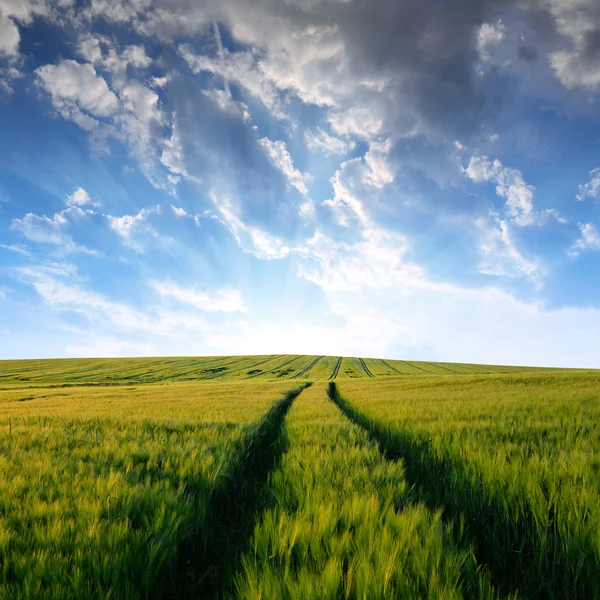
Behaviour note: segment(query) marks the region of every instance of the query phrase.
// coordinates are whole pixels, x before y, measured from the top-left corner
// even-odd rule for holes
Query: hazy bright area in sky
[[[0,0],[0,358],[25,357],[301,353],[517,364],[600,367],[600,2],[596,0],[204,0]]]

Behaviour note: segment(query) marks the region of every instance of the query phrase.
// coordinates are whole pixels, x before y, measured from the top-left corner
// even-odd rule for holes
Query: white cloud
[[[57,213],[50,217],[29,213],[20,219],[16,218],[12,220],[11,229],[20,233],[29,240],[35,242],[60,246],[63,252],[74,252],[97,255],[96,251],[75,243],[69,234],[69,229],[81,225],[82,221],[91,215],[97,214],[89,209],[84,210],[77,206],[71,206]]]
[[[121,91],[128,82],[128,69],[147,69],[152,63],[152,59],[147,56],[144,45],[130,45],[121,50],[113,38],[97,34],[85,33],[79,36],[78,51],[83,58],[93,64],[96,68],[107,72],[110,76],[114,89]]]
[[[501,19],[494,23],[485,23],[480,26],[477,40],[479,53],[482,59],[487,60],[490,58],[488,51],[489,47],[500,43],[505,37],[505,26]]]
[[[89,195],[87,191],[80,187],[71,194],[66,198],[65,203],[68,206],[84,206],[90,204],[94,206],[98,206],[98,204],[93,202]]]
[[[553,221],[564,225],[568,222],[557,209],[545,209],[541,211],[534,210],[533,200],[535,191],[534,187],[526,183],[520,171],[504,167],[499,160],[491,160],[486,156],[472,156],[467,169],[463,168],[463,173],[476,183],[489,182],[495,183],[497,196],[506,198],[504,209],[507,219],[502,220],[495,216],[495,224],[490,231],[490,237],[507,241],[508,237],[507,231],[510,226],[517,226],[521,227],[534,226],[542,227]],[[537,263],[523,260],[512,244],[506,244],[509,249],[509,254],[513,256],[524,272],[533,272]]]
[[[46,65],[35,69],[39,82],[51,95],[53,105],[60,114],[66,118],[70,118],[75,110],[84,111],[95,117],[108,117],[113,115],[117,112],[119,105],[116,95],[111,91],[106,82],[89,63],[81,64],[73,60],[64,60],[56,65]]]
[[[325,201],[324,205],[332,207],[337,214],[340,224],[348,227],[354,222],[358,223],[362,229],[372,229],[371,220],[365,207],[365,197],[375,191],[380,190],[394,180],[394,171],[388,158],[388,154],[391,148],[391,142],[388,138],[385,142],[372,142],[363,158],[358,157],[343,162],[330,181],[333,187],[333,198]]]
[[[386,185],[393,182],[395,175],[394,170],[388,156],[392,148],[392,142],[389,138],[384,141],[371,143],[368,150],[365,154],[364,159],[366,167],[363,182],[368,185],[380,189]]]
[[[100,152],[108,153],[107,139],[113,137],[125,142],[131,154],[138,162],[143,173],[154,186],[163,187],[168,185],[155,180],[154,167],[157,156],[157,149],[163,142],[163,127],[168,121],[163,112],[158,94],[143,83],[130,77],[130,67],[137,69],[146,69],[152,62],[141,45],[129,45],[121,52],[112,39],[100,35],[84,34],[79,38],[78,53],[90,62],[81,64],[73,60],[64,60],[56,65],[48,64],[36,70],[39,85],[50,93],[53,106],[62,117],[73,122],[92,134],[91,141]],[[109,78],[110,88],[103,74]]]
[[[20,33],[16,23],[30,25],[35,16],[44,16],[50,19],[52,11],[50,4],[47,0],[0,0],[0,55],[3,53],[11,59],[17,58],[19,54]],[[57,3],[63,7],[67,7],[71,4],[72,0],[59,0]]]
[[[190,331],[201,331],[210,329],[203,318],[194,313],[166,310],[161,307],[146,307],[142,312],[126,304],[111,301],[98,292],[84,288],[80,283],[72,283],[78,280],[77,270],[71,265],[42,265],[18,268],[14,271],[21,280],[31,285],[44,300],[46,304],[62,311],[79,313],[87,319],[91,327],[96,328],[106,336],[107,330],[126,334],[135,333],[168,338],[181,338],[187,336]],[[69,277],[68,284],[61,280],[62,277]]]
[[[496,183],[496,192],[498,196],[506,198],[505,209],[508,216],[516,219],[525,217],[533,211],[533,200],[535,188],[526,183],[520,171],[504,167],[500,161],[496,159],[492,161],[486,156],[472,156],[468,166],[463,172],[473,181],[477,183],[488,181]],[[527,224],[525,219],[522,224]]]
[[[524,275],[536,281],[539,288],[542,265],[538,258],[526,258],[519,250],[512,231],[514,227],[543,226],[553,219],[560,223],[567,223],[556,209],[549,209],[539,212],[534,210],[533,200],[535,188],[526,183],[520,171],[504,167],[498,159],[492,160],[487,156],[472,156],[466,169],[462,169],[464,174],[475,183],[491,182],[496,184],[496,192],[498,196],[506,199],[504,210],[506,218],[502,218],[492,210],[489,220],[480,218],[475,223],[481,232],[480,253],[482,257],[480,272],[490,275],[514,277]]]
[[[557,77],[566,88],[571,89],[580,87],[593,89],[600,86],[600,65],[597,61],[589,62],[584,59],[579,52],[562,50],[554,53],[550,56],[550,61]]]
[[[558,80],[568,89],[580,88],[594,90],[600,86],[600,65],[597,58],[597,53],[593,49],[598,33],[598,20],[599,14],[597,0],[548,0],[547,5],[556,25],[557,30],[565,39],[564,47],[550,54],[550,64]]]
[[[279,91],[262,70],[253,53],[245,51],[231,53],[224,49],[222,56],[214,58],[202,55],[196,55],[188,46],[181,46],[179,50],[181,55],[195,73],[208,72],[222,77],[226,86],[228,82],[237,83],[248,93],[262,102],[270,111],[273,116],[278,119],[287,119],[282,105]]]
[[[238,223],[238,228],[246,233],[250,237],[253,248],[253,252],[257,257],[269,260],[276,259],[281,259],[287,257],[290,253],[290,248],[281,239],[266,232],[256,227],[251,227],[245,226],[241,229]]]
[[[168,282],[153,281],[149,284],[159,296],[163,298],[170,298],[176,300],[181,303],[190,305],[202,311],[213,312],[217,311],[224,312],[249,312],[244,302],[239,291],[230,289],[219,290],[212,295],[195,289],[187,288]]]
[[[306,174],[301,172],[294,167],[292,158],[287,149],[285,142],[280,140],[272,141],[265,137],[258,140],[259,143],[264,150],[271,161],[286,177],[290,185],[298,190],[303,196],[308,196],[308,190],[305,184],[310,177]]]
[[[157,235],[153,228],[148,222],[148,218],[153,215],[161,214],[160,204],[149,208],[142,208],[136,215],[124,215],[120,217],[116,217],[109,215],[106,216],[110,228],[123,239],[123,242],[137,250],[142,251],[141,245],[133,238],[138,234],[150,233],[152,235]]]
[[[475,223],[481,231],[480,251],[482,258],[480,266],[480,272],[489,275],[515,277],[524,275],[539,283],[541,265],[539,260],[525,258],[518,249],[511,230],[512,226],[510,221],[501,219],[496,215],[492,215],[492,224],[484,220],[479,220]]]
[[[0,0],[0,11],[5,15],[25,24],[30,24],[34,16],[40,15],[47,16],[50,14],[50,7],[47,0]],[[59,4],[65,7],[69,6],[73,0],[59,0]]]
[[[380,133],[383,125],[383,120],[376,112],[365,107],[352,107],[345,110],[339,110],[331,111],[328,116],[328,121],[333,131],[339,135],[346,136],[356,136],[363,139],[371,139]]]
[[[249,353],[271,352],[390,357],[403,359],[444,360],[477,363],[600,367],[596,353],[591,352],[600,334],[600,311],[596,309],[576,309],[547,310],[540,304],[522,302],[495,288],[475,289],[430,281],[424,272],[401,267],[401,253],[381,255],[373,244],[361,261],[359,251],[318,237],[313,241],[319,252],[328,253],[315,267],[315,272],[301,274],[323,287],[329,309],[338,319],[337,324],[297,323],[284,326],[257,319],[237,322],[231,329],[216,329],[205,341],[217,353]]]
[[[307,147],[311,150],[321,152],[324,156],[341,155],[345,155],[352,151],[356,145],[354,141],[350,140],[344,140],[331,135],[318,127],[317,133],[310,131],[306,131],[304,135],[304,140]]]
[[[211,12],[211,7],[196,11],[192,18],[187,14],[189,28],[201,30],[215,19],[228,24],[230,32],[236,40],[253,47],[251,51],[230,52],[225,48],[217,52],[215,57],[197,55],[187,46],[180,46],[180,52],[194,72],[208,72],[222,77],[225,89],[231,83],[235,83],[266,106],[277,120],[289,119],[285,111],[285,96],[295,96],[303,102],[333,109],[330,118],[331,127],[338,135],[356,135],[368,140],[381,131],[383,123],[382,97],[378,95],[389,85],[390,77],[372,73],[353,73],[352,63],[338,25],[312,23],[307,25],[303,18],[296,23],[291,16],[272,17],[267,8],[234,3],[224,5],[218,9],[228,15],[226,19]],[[362,97],[377,98],[364,107]],[[181,22],[171,21],[170,25],[181,30]],[[274,19],[277,26],[268,25]]]
[[[24,77],[24,74],[15,67],[11,65],[7,65],[9,66],[0,67],[0,92],[9,95],[13,93],[13,89],[12,85],[15,81]]]
[[[152,164],[148,160],[153,152],[153,141],[155,127],[165,124],[157,93],[136,81],[128,81],[119,91],[119,97],[124,111],[116,117],[116,121],[129,144],[142,166],[146,167],[146,174],[149,175],[152,169]]]
[[[175,214],[176,215],[180,217],[190,216],[188,212],[184,209],[173,205],[170,205],[172,210]]]
[[[590,179],[587,183],[579,185],[579,189],[576,198],[579,201],[583,201],[589,198],[593,199],[600,200],[600,168],[595,168],[589,172]]]
[[[418,266],[403,263],[407,247],[406,241],[401,235],[380,229],[365,229],[360,240],[353,243],[337,242],[318,230],[313,237],[307,241],[304,247],[295,251],[308,259],[300,268],[299,275],[328,291],[355,291],[365,287],[376,289],[388,288],[394,284],[421,279],[424,271]]]
[[[575,257],[584,251],[591,251],[600,250],[600,234],[596,228],[592,223],[586,223],[584,224],[580,223],[579,227],[581,234],[579,238],[575,242],[568,252],[570,256]]]
[[[155,76],[153,76],[150,81],[151,83],[151,87],[158,88],[163,88],[171,81],[171,77],[170,75],[166,75],[161,77]]]
[[[4,54],[5,55],[11,57],[17,56],[19,53],[20,33],[18,28],[13,21],[13,20],[3,14],[0,9],[0,55]]]
[[[122,55],[123,58],[127,64],[137,68],[148,68],[152,63],[152,59],[147,56],[145,49],[142,45],[128,45],[125,49]]]
[[[0,248],[26,256],[30,256],[31,253],[28,247],[20,244],[0,244]]]
[[[222,219],[219,219],[232,234],[243,251],[253,254],[259,258],[267,260],[282,259],[287,257],[290,253],[290,247],[277,237],[270,234],[258,228],[247,225],[239,218],[230,200],[224,196],[218,196],[213,192],[210,197],[222,216]]]
[[[62,213],[56,213],[53,217],[39,216],[33,213],[28,213],[21,219],[13,219],[11,226],[12,230],[18,231],[28,239],[35,242],[55,244],[63,244],[71,240],[65,233],[64,229],[68,222],[66,216]]]
[[[205,89],[201,92],[222,110],[221,111],[240,117],[246,123],[250,123],[251,119],[251,116],[245,103],[234,99],[229,91],[217,89]]]

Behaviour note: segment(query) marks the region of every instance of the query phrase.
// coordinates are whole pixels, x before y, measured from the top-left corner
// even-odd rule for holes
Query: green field
[[[540,371],[540,368],[441,363],[344,357],[293,355],[261,355],[257,356],[140,358],[114,359],[0,360],[0,388],[16,383],[43,384],[112,384],[176,382],[206,380],[256,380],[301,379],[314,381],[338,378],[441,375],[512,373]]]
[[[39,598],[290,598],[600,598],[600,371],[545,369],[317,356],[266,356],[236,357],[1,361],[0,366],[0,599]]]

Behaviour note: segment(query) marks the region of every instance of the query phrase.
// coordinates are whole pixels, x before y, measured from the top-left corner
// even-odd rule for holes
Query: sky
[[[155,0],[0,0],[0,358],[299,353],[504,364],[600,367],[600,3],[593,0]]]

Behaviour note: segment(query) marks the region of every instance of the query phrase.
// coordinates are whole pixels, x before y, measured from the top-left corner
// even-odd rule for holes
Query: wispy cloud
[[[211,294],[192,288],[183,287],[170,282],[160,281],[151,281],[150,285],[161,298],[173,299],[180,303],[190,305],[202,311],[213,312],[249,312],[238,290],[229,289],[219,290]]]
[[[576,198],[579,202],[588,199],[600,200],[600,168],[596,168],[590,171],[590,180],[584,184],[580,184]]]
[[[581,252],[590,251],[595,251],[600,250],[600,234],[595,226],[591,223],[579,223],[580,236],[569,250],[568,254],[573,257],[578,256]]]

